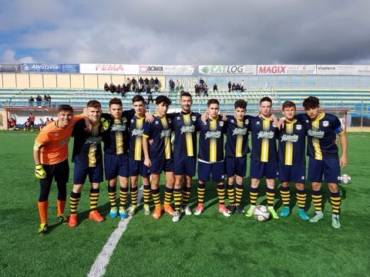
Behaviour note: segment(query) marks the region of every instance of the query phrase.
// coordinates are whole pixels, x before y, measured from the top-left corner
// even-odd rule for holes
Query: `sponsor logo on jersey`
[[[205,134],[205,139],[211,139],[213,138],[218,139],[220,138],[222,134],[221,135],[221,131],[207,131]]]
[[[315,138],[321,139],[323,138],[325,133],[323,132],[325,131],[318,131],[310,129],[308,131],[308,135]]]
[[[181,129],[181,134],[186,133],[191,133],[195,132],[195,126],[193,125],[189,125],[191,126],[182,126]]]
[[[272,131],[259,131],[258,134],[257,139],[272,139],[274,136],[274,132]]]
[[[131,132],[132,136],[136,136],[141,137],[143,135],[144,131],[143,129],[133,129]]]
[[[171,130],[169,129],[165,129],[167,130],[162,130],[160,136],[161,138],[170,137],[171,135]]]
[[[247,129],[245,128],[235,128],[233,131],[232,135],[234,136],[237,135],[246,135],[247,133]]]
[[[299,136],[295,134],[293,135],[288,134],[284,134],[281,138],[281,142],[297,142],[299,138]]]

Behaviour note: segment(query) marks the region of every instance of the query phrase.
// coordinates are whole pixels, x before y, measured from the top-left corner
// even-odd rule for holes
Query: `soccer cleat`
[[[227,208],[231,214],[235,212],[236,208],[236,206],[234,205],[229,205],[225,208]]]
[[[150,206],[148,204],[144,204],[143,209],[144,211],[144,215],[150,215]]]
[[[245,214],[246,217],[252,217],[254,213],[254,210],[256,206],[255,205],[251,205]]]
[[[96,222],[100,222],[104,221],[104,219],[101,215],[97,210],[92,210],[94,211],[90,211],[89,216],[88,218],[90,218],[88,219]]]
[[[38,232],[39,234],[43,234],[47,233],[48,229],[48,227],[47,223],[41,223],[39,226]]]
[[[189,206],[187,206],[189,205],[185,206],[184,211],[185,215],[189,215],[187,216],[192,215],[192,212]]]
[[[170,214],[168,215],[173,216],[174,212],[173,208],[172,207],[170,204],[164,204],[163,206],[165,213]]]
[[[282,217],[288,217],[290,213],[290,208],[286,206],[284,206],[281,210],[279,214],[281,218]]]
[[[117,207],[112,207],[110,210],[109,215],[112,219],[117,217],[118,213],[118,211]]]
[[[195,215],[197,216],[203,213],[205,208],[204,209],[204,204],[200,203],[199,203],[196,208],[194,214]]]
[[[308,221],[309,220],[309,216],[307,214],[304,209],[300,208],[298,209],[298,213],[297,213],[300,218],[304,221]]]
[[[227,217],[230,217],[231,215],[231,214],[230,210],[227,209],[224,204],[219,204],[219,209],[218,207],[219,214],[220,212],[223,216]]]
[[[138,208],[134,205],[130,206],[128,210],[128,214],[129,216],[133,216],[136,212],[136,208]]]
[[[274,208],[275,207],[269,206],[267,208],[273,219],[279,219],[279,217],[277,213]]]
[[[173,222],[175,223],[179,221],[181,217],[181,213],[178,211],[174,211],[172,218],[172,222]]]
[[[128,216],[128,214],[126,210],[127,209],[121,208],[119,210],[119,215],[121,220],[123,220],[127,218]]]
[[[73,228],[77,226],[78,222],[78,218],[77,214],[71,214],[68,220],[68,226],[71,228]]]
[[[152,214],[152,216],[153,218],[158,220],[161,216],[162,214],[162,209],[160,205],[157,206],[156,205]]]
[[[240,214],[242,214],[244,210],[243,209],[240,205],[236,205],[235,208],[235,213]]]
[[[324,216],[322,212],[321,211],[319,212],[315,212],[315,215],[310,219],[308,220],[312,223],[316,223],[322,219],[323,219]]]
[[[333,214],[332,217],[332,227],[336,229],[339,229],[341,226],[340,222],[339,218],[340,219],[338,214]]]

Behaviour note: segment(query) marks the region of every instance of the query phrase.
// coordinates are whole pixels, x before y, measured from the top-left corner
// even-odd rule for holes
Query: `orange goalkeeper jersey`
[[[71,123],[65,128],[61,128],[57,126],[56,122],[52,122],[47,125],[42,129],[38,135],[35,140],[35,147],[38,147],[40,150],[40,160],[41,164],[53,165],[62,162],[68,158],[68,143],[72,133],[75,123],[83,117],[82,115],[73,116]]]

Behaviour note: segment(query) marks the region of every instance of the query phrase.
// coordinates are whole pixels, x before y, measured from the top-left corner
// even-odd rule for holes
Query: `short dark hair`
[[[122,106],[122,102],[121,99],[117,98],[112,98],[109,102],[109,107],[114,104],[116,104]]]
[[[247,102],[245,100],[241,99],[237,100],[236,100],[234,104],[234,108],[236,109],[239,108],[246,109],[247,105]]]
[[[304,98],[303,105],[304,109],[307,110],[317,108],[320,106],[319,100],[318,98],[313,96],[310,96],[305,99]]]
[[[95,100],[92,100],[88,101],[86,106],[88,107],[101,108],[101,103],[99,101]]]
[[[216,104],[219,105],[219,101],[217,99],[211,98],[213,99],[209,99],[207,103],[207,107],[208,107],[212,104]]]
[[[180,96],[180,98],[184,97],[188,97],[192,98],[192,96],[189,92],[185,91],[183,91]]]
[[[163,103],[168,106],[171,104],[171,100],[166,96],[164,95],[160,95],[156,97],[155,101],[156,105],[160,105],[158,104]]]
[[[145,103],[145,100],[143,96],[139,95],[135,95],[132,99],[132,103],[138,102],[142,102]]]
[[[65,111],[73,113],[74,112],[72,106],[66,104],[62,104],[60,105],[59,105],[57,109],[58,111],[58,113],[64,111]]]
[[[296,104],[293,102],[288,100],[286,101],[282,104],[282,110],[286,109],[284,108],[289,108],[294,107],[295,110],[296,108]]]
[[[259,102],[260,105],[261,103],[267,101],[268,103],[269,101],[272,106],[272,99],[270,97],[264,96],[266,97],[262,97]]]

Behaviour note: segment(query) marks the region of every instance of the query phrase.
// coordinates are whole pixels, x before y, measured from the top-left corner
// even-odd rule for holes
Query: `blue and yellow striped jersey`
[[[166,116],[159,118],[158,116],[154,116],[154,121],[149,123],[150,122],[144,122],[144,136],[153,141],[149,146],[149,154],[151,159],[172,159],[172,147],[171,143],[172,125],[172,120]]]
[[[340,120],[339,121],[338,117],[332,114],[321,112],[314,121],[310,120],[306,114],[300,114],[296,117],[306,124],[308,140],[307,138],[307,152],[308,156],[312,157],[317,160],[321,160],[327,156],[334,156],[338,155],[338,147],[336,143],[336,136],[343,131]]]
[[[199,160],[204,162],[211,163],[222,161],[224,158],[224,134],[226,130],[225,123],[219,115],[217,119],[209,119],[205,122],[200,121],[199,128],[199,152],[198,156]]]
[[[200,121],[200,114],[192,112],[186,114],[182,112],[180,113],[171,114],[172,122],[172,126],[175,134],[174,141],[174,149],[173,151],[175,160],[183,158],[184,156],[189,157],[196,157],[197,153],[197,134],[198,128]]]
[[[250,120],[250,116],[246,115],[243,120],[238,120],[233,116],[227,116],[226,127],[226,138],[225,151],[227,157],[245,157],[249,151],[248,140],[248,136]]]
[[[138,161],[142,161],[144,156],[143,154],[142,145],[142,138],[144,133],[144,129],[145,117],[139,117],[135,115],[129,120],[128,125],[130,138],[129,141],[129,155],[131,159]]]
[[[304,163],[305,159],[306,131],[305,124],[295,119],[291,121],[285,120],[284,127],[280,130],[279,135],[279,151],[278,149],[279,157],[279,162],[285,165],[289,165],[290,166],[298,164]]]
[[[278,130],[277,126],[275,126],[270,118],[263,118],[262,116],[250,117],[250,125],[252,145],[251,158],[263,162],[269,162],[275,160],[276,162],[278,158],[277,155],[277,145]]]

